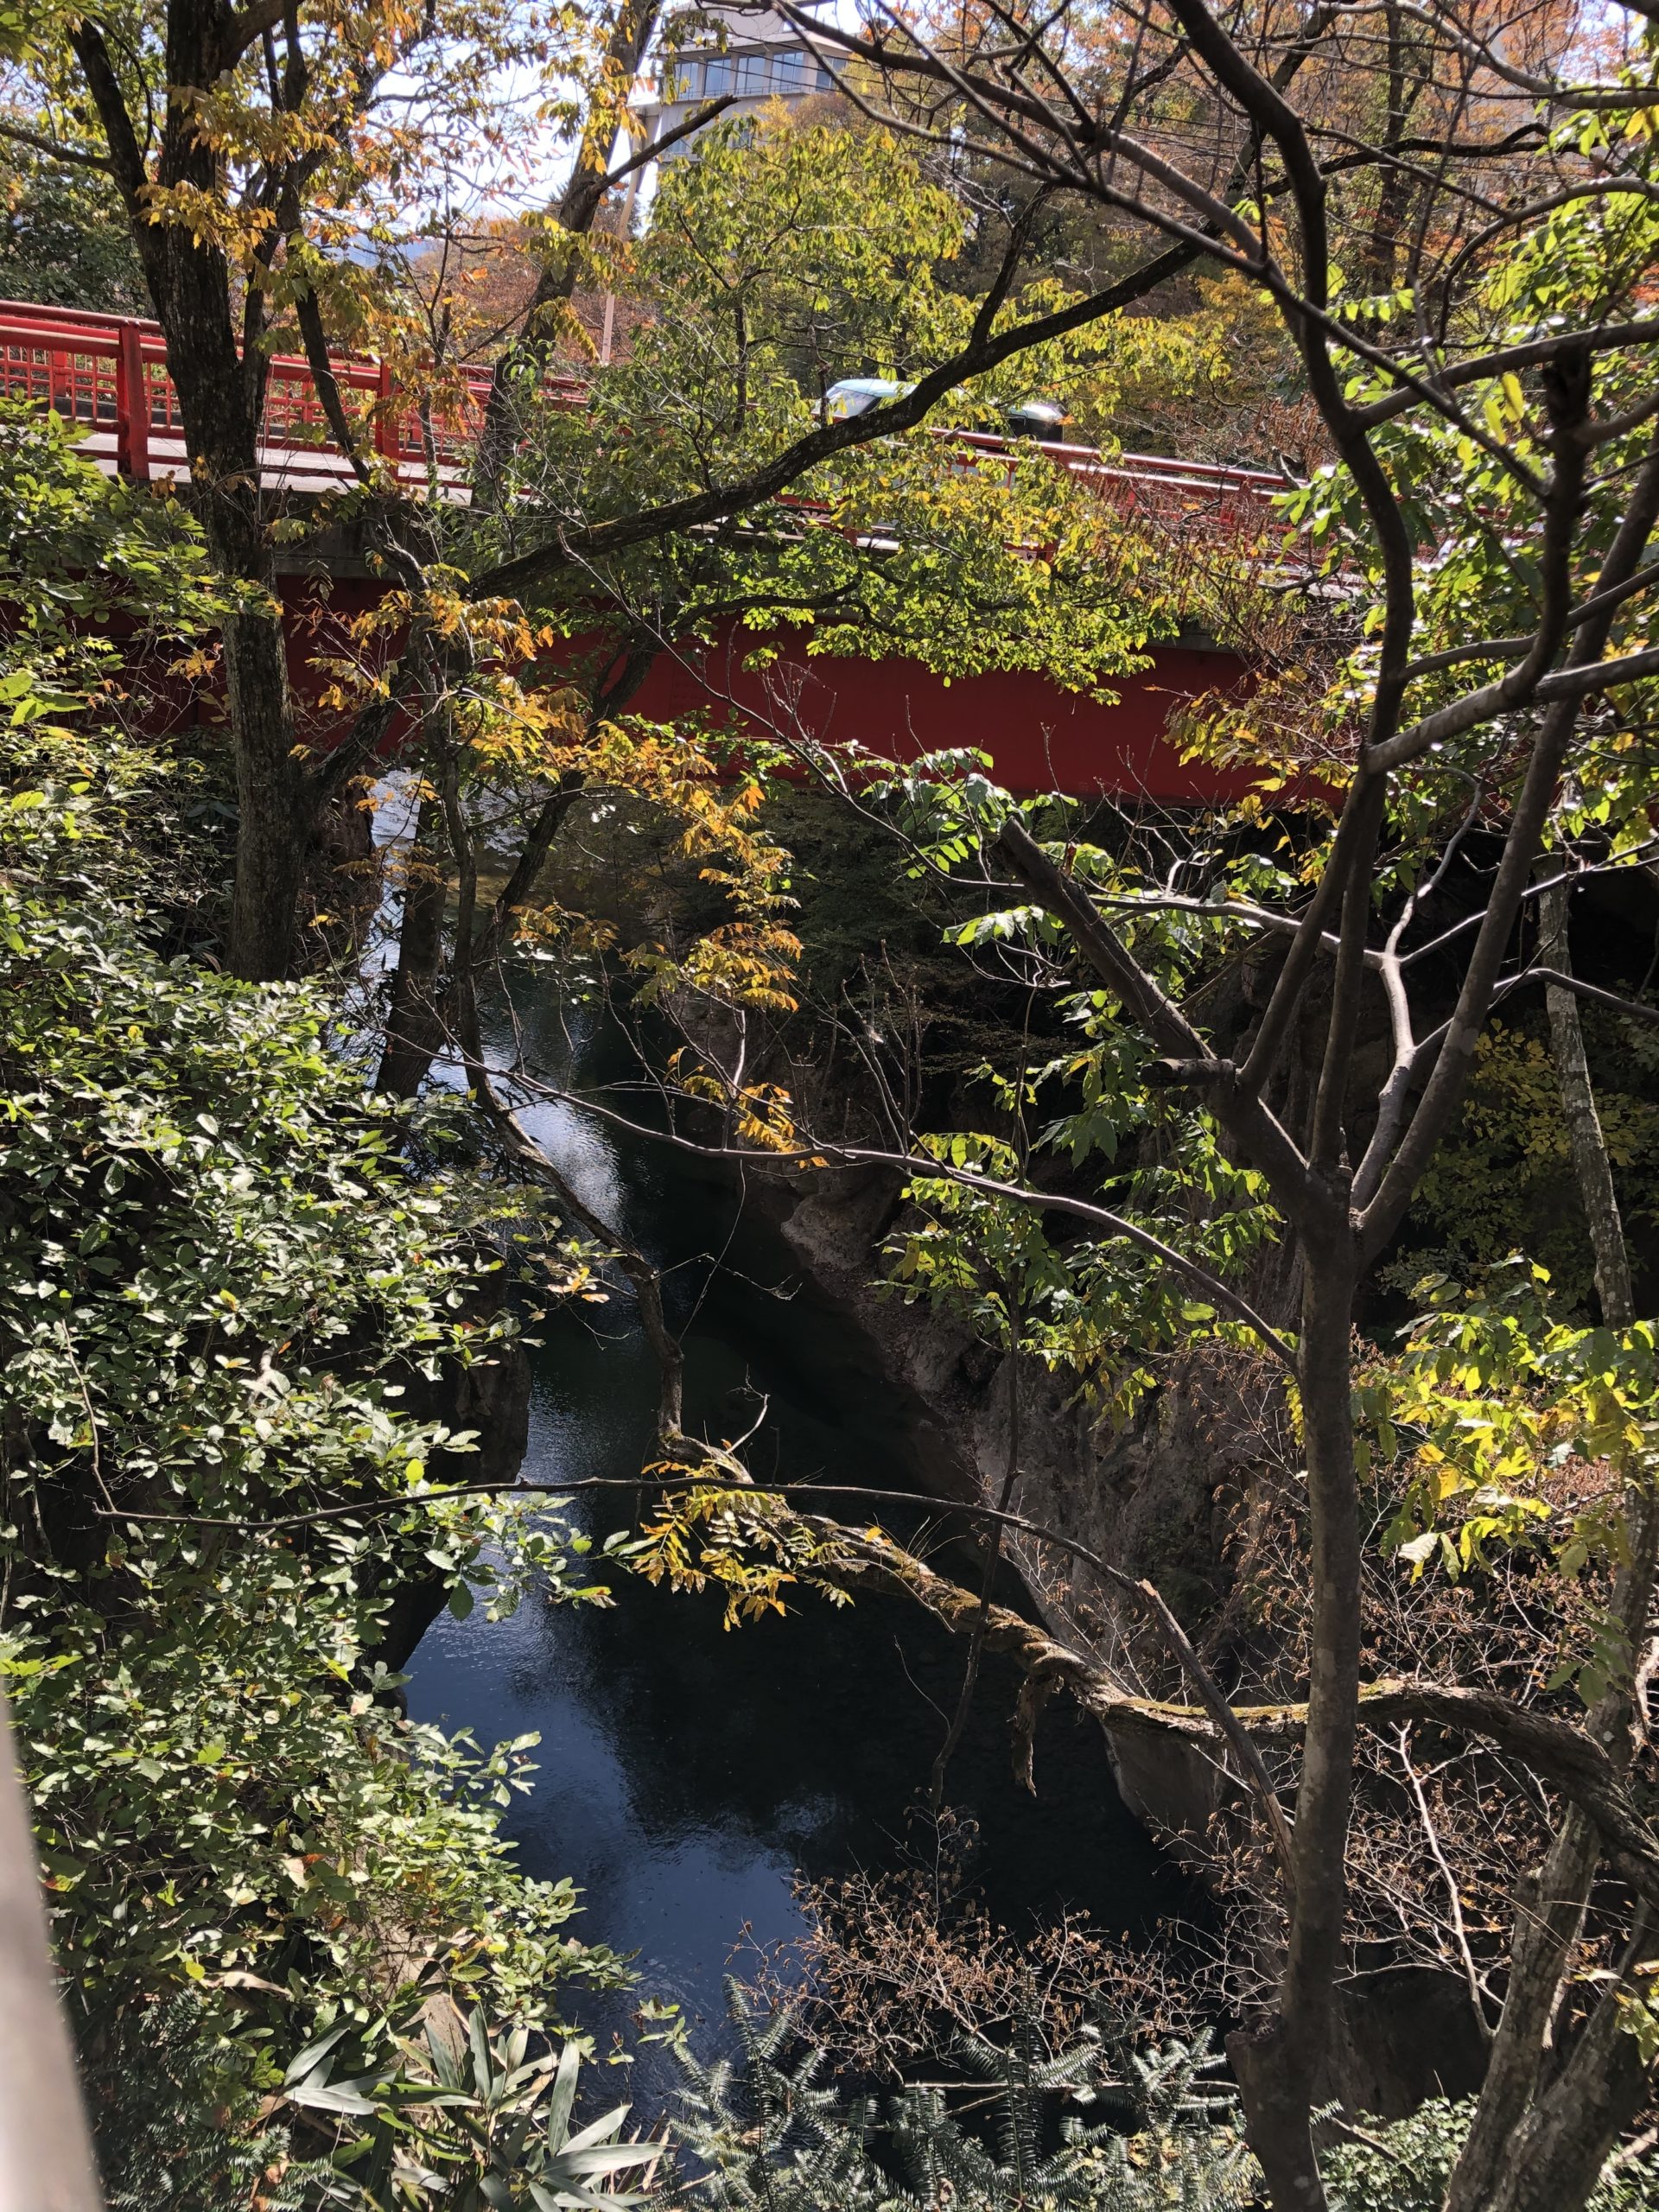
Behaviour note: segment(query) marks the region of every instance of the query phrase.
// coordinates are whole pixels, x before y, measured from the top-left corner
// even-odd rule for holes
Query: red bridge
[[[661,655],[633,708],[662,721],[726,702],[758,716],[782,690],[804,728],[826,743],[855,742],[890,758],[970,745],[991,754],[1000,779],[1016,787],[1189,803],[1239,797],[1248,778],[1187,766],[1164,738],[1172,711],[1197,696],[1246,686],[1250,672],[1237,655],[1195,643],[1155,647],[1152,670],[1119,681],[1120,703],[1104,707],[1024,671],[948,683],[912,661],[809,658],[799,638],[778,637],[782,654],[764,678],[740,664],[761,640],[735,626],[722,648]],[[188,460],[160,326],[137,319],[0,301],[0,398],[35,402],[82,426],[85,452],[106,473],[147,483],[188,480]],[[1090,447],[1048,444],[1043,450],[1122,513],[1147,517],[1188,541],[1258,537],[1271,525],[1270,499],[1284,482],[1267,473],[1132,454],[1109,461]],[[385,360],[341,358],[331,364],[346,404],[383,460],[412,492],[438,484],[441,497],[467,498],[467,460],[491,382],[487,365],[469,369],[439,417],[402,397]],[[356,479],[332,434],[303,359],[272,358],[260,455],[262,481],[274,494],[315,494],[349,488]],[[978,453],[1007,451],[1000,437],[941,431]],[[561,397],[580,406],[585,387],[569,377],[554,380]],[[285,580],[285,598],[306,601],[314,589],[300,577]],[[335,604],[351,602],[372,587],[340,581]]]

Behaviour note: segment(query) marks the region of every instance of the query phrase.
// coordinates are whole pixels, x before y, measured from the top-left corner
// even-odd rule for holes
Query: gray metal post
[[[9,1712],[0,1692],[0,2212],[99,2212],[100,2198],[72,2044],[59,2001],[39,1886],[39,1861],[25,1795],[18,1775]]]

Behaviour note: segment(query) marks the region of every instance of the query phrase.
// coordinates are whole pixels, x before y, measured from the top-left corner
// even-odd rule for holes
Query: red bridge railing
[[[1046,442],[1040,449],[1102,499],[1123,512],[1169,522],[1187,521],[1229,534],[1257,532],[1273,519],[1272,500],[1289,489],[1287,479],[1276,474],[1222,464],[1128,452],[1109,459],[1090,446]],[[944,432],[963,444],[990,454],[1008,452],[1008,441],[992,433]]]
[[[85,427],[88,454],[107,469],[143,482],[189,474],[183,428],[159,324],[139,319],[0,300],[0,397],[48,407]],[[371,359],[338,358],[330,362],[344,402],[373,448],[404,476],[424,480],[434,465],[443,480],[461,480],[491,385],[487,366],[463,371],[460,397],[427,412],[401,397],[389,362]],[[278,354],[270,362],[260,454],[262,479],[272,486],[298,491],[337,488],[352,480],[350,466],[330,429],[305,359]],[[554,391],[576,404],[583,388],[573,378],[556,378]]]
[[[183,430],[160,327],[145,320],[0,300],[0,397],[50,407],[85,428],[86,452],[108,471],[145,482],[189,474]],[[1270,520],[1269,499],[1287,487],[1282,479],[1267,472],[1132,453],[1109,460],[1090,446],[1046,443],[1043,451],[1121,512],[1225,533],[1256,533]],[[426,483],[432,470],[461,495],[490,385],[487,365],[463,371],[461,394],[435,412],[402,400],[388,361],[340,357],[331,363],[346,404],[376,450],[406,481]],[[353,480],[349,463],[333,436],[305,359],[279,354],[270,363],[260,459],[262,480],[272,487],[302,492],[340,488]],[[979,453],[1007,453],[1007,441],[990,434],[942,430],[938,434]],[[553,378],[554,394],[571,405],[581,405],[585,388],[578,378]]]

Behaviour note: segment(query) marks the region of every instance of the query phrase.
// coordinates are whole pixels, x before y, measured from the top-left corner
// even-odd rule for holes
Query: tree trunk
[[[1577,996],[1560,985],[1548,985],[1545,990],[1551,1046],[1575,1175],[1594,1256],[1595,1279],[1605,1323],[1614,1329],[1628,1328],[1635,1316],[1629,1258],[1608,1152],[1598,1113],[1585,1050]],[[1567,976],[1572,972],[1567,930],[1568,887],[1559,883],[1540,893],[1540,951],[1542,964]]]
[[[166,16],[167,99],[150,178],[152,114],[136,123],[101,29],[90,17],[79,20],[71,39],[102,132],[165,344],[191,468],[192,488],[214,563],[246,603],[223,624],[226,689],[235,760],[239,823],[229,964],[251,981],[276,980],[288,973],[306,833],[271,547],[263,512],[257,454],[268,367],[258,342],[264,327],[264,294],[251,282],[238,295],[224,245],[177,218],[155,220],[152,188],[222,206],[226,194],[226,158],[211,133],[200,128],[194,93],[208,97],[237,57],[225,47],[235,29],[232,11],[211,0],[170,0]]]
[[[1553,2088],[1541,2096],[1561,1990],[1582,1928],[1600,1855],[1596,1833],[1583,1815],[1571,1810],[1562,1821],[1535,1880],[1521,1885],[1508,1991],[1476,2115],[1448,2189],[1445,2212],[1574,2212],[1588,2197],[1614,2140],[1640,2106],[1645,2076],[1628,2036],[1609,2044],[1618,2021],[1611,1993],[1602,2001]],[[1630,1265],[1609,1156],[1594,1099],[1575,995],[1554,985],[1546,988],[1551,1046],[1575,1176],[1594,1255],[1596,1281],[1605,1323],[1622,1330],[1635,1319]],[[1626,1489],[1632,1560],[1615,1591],[1614,1609],[1634,1645],[1643,1632],[1651,1597],[1659,1516],[1646,1490]],[[1541,893],[1541,953],[1545,965],[1570,975],[1567,886]],[[1610,1691],[1590,1718],[1589,1731],[1621,1763],[1630,1757],[1630,1692],[1622,1685]]]
[[[1408,64],[1416,64],[1398,0],[1386,0],[1383,12],[1387,28],[1387,111],[1377,187],[1377,200],[1361,260],[1362,284],[1373,294],[1394,290],[1401,238],[1405,226],[1414,171],[1399,155],[1406,133],[1409,110],[1422,86],[1421,76],[1408,92]]]
[[[999,1521],[985,1535],[979,1618],[970,1639],[962,1688],[931,1774],[928,1805],[936,1818],[944,1806],[947,1774],[970,1714],[982,1664],[996,1578],[1002,1554],[1003,1526]],[[1023,1329],[1023,1304],[1012,1283],[1004,1283],[1004,1303],[1008,1316],[1007,1373],[1008,1425],[1007,1453],[1002,1483],[996,1503],[999,1514],[1009,1512],[1019,1484],[1020,1470],[1022,1399],[1020,1369]]]
[[[1482,2212],[1580,2212],[1597,2184],[1608,2156],[1648,2101],[1649,2075],[1634,2037],[1624,2031],[1611,1990],[1604,1994],[1556,2082],[1533,2104],[1510,2139],[1503,2168],[1481,2202]]]
[[[444,716],[445,727],[441,740],[440,787],[451,855],[456,873],[456,905],[454,946],[442,1011],[445,1033],[456,1042],[470,1085],[483,1069],[483,1052],[479,1025],[476,980],[471,956],[477,902],[478,876],[475,847],[461,794],[459,750]]]
[[[1306,1236],[1298,1368],[1308,1486],[1313,1616],[1307,1729],[1294,1830],[1294,1894],[1276,2016],[1263,2031],[1230,2037],[1228,2048],[1243,2095],[1249,2140],[1264,2170],[1274,2212],[1321,2212],[1326,2201],[1312,2141],[1311,2117],[1319,2069],[1329,2050],[1334,1980],[1341,1965],[1345,1918],[1345,1848],[1351,1800],[1360,1656],[1360,1540],[1356,1495],[1351,1387],[1352,1307],[1357,1273],[1344,1177],[1335,1176],[1325,1224]]]
[[[1510,1980],[1476,2113],[1448,2187],[1445,2212],[1487,2212],[1516,2153],[1517,2136],[1531,2110],[1544,2066],[1560,1981],[1580,1931],[1599,1852],[1596,1833],[1587,1819],[1574,1810],[1563,1821],[1536,1875],[1518,1885]]]
[[[251,982],[281,981],[290,970],[296,904],[303,871],[307,826],[302,814],[303,785],[294,755],[294,727],[286,674],[286,652],[280,618],[238,613],[226,619],[222,637],[226,694],[234,752],[238,813],[230,960],[233,973]]]
[[[442,974],[442,925],[447,897],[441,880],[433,897],[416,902],[415,887],[406,889],[398,975],[388,1024],[388,1042],[378,1087],[395,1096],[411,1096],[418,1090],[433,1059],[451,1033],[462,1038],[463,1003],[475,1009],[477,989],[504,948],[515,916],[531,895],[562,823],[583,794],[582,779],[572,771],[545,799],[508,880],[465,947],[458,937],[448,974]],[[388,1080],[394,1025],[399,1039],[394,1080]],[[400,998],[406,956],[410,961],[409,995]],[[423,823],[436,820],[437,803],[423,808]],[[408,941],[411,925],[418,934],[412,946]],[[425,832],[417,828],[417,843]]]
[[[416,1095],[443,1039],[439,976],[448,884],[436,833],[441,823],[441,804],[435,796],[425,796],[420,803],[405,868],[398,960],[392,986],[383,1054],[377,1077],[377,1090],[394,1096],[409,1097]]]
[[[305,788],[296,744],[280,603],[257,474],[264,376],[249,373],[234,351],[228,295],[223,303],[218,347],[202,340],[200,318],[175,300],[172,325],[163,314],[170,371],[178,391],[199,509],[213,563],[246,604],[225,618],[221,632],[226,693],[234,755],[238,815],[230,964],[236,974],[250,981],[278,981],[289,972],[296,903],[303,870],[307,827],[301,816]]]
[[[582,265],[582,251],[575,241],[589,233],[607,197],[605,184],[628,86],[638,72],[658,17],[661,0],[622,0],[608,40],[601,81],[592,99],[577,157],[556,210],[556,224],[565,240],[548,257],[524,317],[523,335],[497,362],[485,411],[474,470],[474,495],[482,505],[496,505],[514,442],[514,383],[543,368],[551,348],[545,327],[550,308],[573,298]]]

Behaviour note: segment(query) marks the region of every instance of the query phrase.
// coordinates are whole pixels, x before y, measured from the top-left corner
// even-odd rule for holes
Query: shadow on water
[[[725,1631],[720,1598],[676,1595],[620,1575],[613,1609],[555,1605],[533,1596],[505,1623],[440,1618],[412,1661],[409,1699],[414,1717],[469,1728],[483,1741],[539,1731],[536,1785],[506,1818],[529,1872],[572,1878],[585,1895],[576,1933],[639,1955],[639,1993],[677,1999],[694,2026],[719,2021],[721,1974],[745,1931],[761,1945],[789,1941],[802,1929],[791,1876],[828,1877],[894,1862],[960,1682],[963,1645],[900,1600],[865,1598],[844,1610],[808,1593],[780,1618]],[[745,1455],[758,1475],[918,1488],[902,1407],[871,1368],[856,1330],[798,1281],[782,1239],[683,1156],[559,1106],[525,1116],[586,1199],[666,1267],[671,1320],[686,1332],[688,1427],[730,1439],[766,1415]],[[1039,1727],[1035,1798],[1014,1781],[1008,1724],[1017,1686],[1011,1668],[988,1657],[974,1717],[952,1766],[948,1796],[980,1829],[979,1874],[994,1913],[1010,1926],[1065,1905],[1087,1910],[1105,1930],[1137,1930],[1181,1906],[1185,1892],[1116,1795],[1098,1730],[1056,1700]],[[657,1378],[623,1294],[606,1306],[550,1314],[536,1363],[527,1474],[536,1481],[637,1474],[651,1435]],[[522,1042],[531,1062],[588,1085],[625,1074],[626,1042],[607,1024],[573,1041],[561,1034],[551,1007],[531,1007]],[[627,2031],[633,1999],[579,1999],[570,2009],[605,2042]],[[638,2070],[635,2096],[650,2106],[672,2084],[655,2061]],[[596,1534],[615,1525],[620,1508],[585,1500],[577,1518]]]

